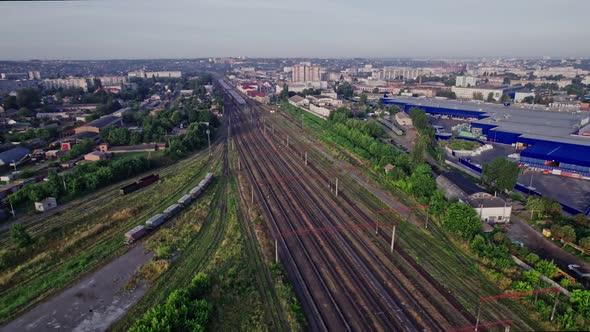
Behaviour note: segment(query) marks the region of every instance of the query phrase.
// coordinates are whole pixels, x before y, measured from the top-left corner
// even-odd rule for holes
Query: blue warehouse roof
[[[521,156],[545,160],[549,160],[557,162],[577,165],[590,167],[590,147],[552,142],[536,142],[534,145],[521,152]]]

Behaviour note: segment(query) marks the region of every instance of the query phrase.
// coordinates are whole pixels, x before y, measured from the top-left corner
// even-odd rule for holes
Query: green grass
[[[441,141],[442,145],[447,146],[453,150],[473,150],[477,148],[481,145],[480,143],[473,141],[466,140],[454,138],[449,139],[451,140],[445,141]]]
[[[32,223],[27,227],[36,240],[35,246],[24,251],[21,257],[0,273],[0,281],[4,281],[0,287],[0,323],[5,322],[19,313],[37,303],[52,293],[65,287],[87,272],[104,264],[108,259],[121,254],[127,250],[123,244],[123,234],[135,225],[142,223],[153,214],[159,213],[198,183],[206,171],[207,160],[199,155],[165,169],[161,170],[162,180],[133,194],[119,197],[117,186],[98,191],[96,197],[92,195],[72,205],[69,209],[47,218],[41,223]],[[115,213],[127,209],[128,215],[113,223]],[[92,227],[99,227],[99,231],[93,232]],[[38,258],[42,255],[48,255],[43,259]],[[9,238],[3,242],[10,244]]]

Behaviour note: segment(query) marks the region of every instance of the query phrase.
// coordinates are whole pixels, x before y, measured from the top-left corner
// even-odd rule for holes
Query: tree
[[[520,170],[517,163],[508,160],[501,157],[498,157],[491,162],[483,165],[482,174],[483,179],[487,184],[496,188],[501,191],[510,191],[514,189]]]
[[[511,102],[512,100],[508,94],[502,94],[501,99],[500,97],[500,102],[504,103]]]
[[[289,93],[288,86],[286,83],[283,87],[283,88],[279,94],[279,100],[284,101],[286,101],[289,97]]]
[[[531,104],[535,101],[535,97],[533,96],[529,96],[525,97],[522,101],[524,103]]]
[[[487,97],[487,102],[495,102],[495,100],[493,92],[490,92]]]
[[[590,237],[584,237],[586,238],[582,238],[579,242],[579,246],[587,252],[590,252]]]
[[[573,221],[578,225],[584,227],[590,227],[590,219],[585,215],[581,213],[576,215],[575,214]]]
[[[436,188],[436,183],[433,178],[431,172],[431,167],[427,164],[418,164],[416,167],[409,180],[410,190],[413,195],[418,198],[428,198],[435,192]]]
[[[482,224],[474,209],[469,206],[459,202],[455,202],[450,205],[443,220],[443,225],[450,231],[466,239],[470,239],[481,231]]]
[[[359,97],[359,103],[363,104],[363,105],[367,103],[367,95],[364,93],[362,93]]]
[[[34,109],[40,106],[41,96],[40,91],[35,88],[26,88],[17,90],[16,104],[21,108],[24,107],[30,109]]]
[[[576,289],[571,292],[571,296],[570,301],[575,311],[585,317],[590,317],[590,291],[586,290]]]
[[[417,108],[411,108],[409,112],[409,114],[412,120],[413,126],[418,130],[424,130],[429,124],[429,119],[424,110]]]
[[[557,272],[557,268],[553,261],[541,260],[535,265],[535,269],[541,274],[549,278],[552,278],[555,274]]]
[[[447,202],[445,201],[443,192],[439,189],[436,189],[430,198],[429,207],[429,213],[430,213],[436,216],[441,216],[444,212],[447,205]]]
[[[479,100],[483,101],[484,99],[484,97],[482,93],[480,92],[474,92],[473,95],[473,99],[475,100]]]
[[[12,241],[19,247],[22,248],[27,246],[31,244],[33,241],[31,237],[22,224],[20,224],[16,223],[11,226],[10,232]]]
[[[576,243],[577,236],[576,233],[575,229],[571,226],[569,225],[567,225],[562,227],[562,239],[566,242],[572,243]]]
[[[351,85],[347,82],[344,82],[337,85],[336,92],[341,95],[345,98],[350,98],[353,96],[354,92],[354,91]]]
[[[379,92],[379,88],[375,87],[372,91],[373,94],[378,94]]]

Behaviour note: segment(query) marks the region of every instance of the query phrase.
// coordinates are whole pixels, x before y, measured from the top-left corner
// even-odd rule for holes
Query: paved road
[[[507,235],[510,239],[520,241],[526,245],[530,251],[535,253],[544,259],[553,260],[558,267],[574,277],[578,276],[568,269],[568,264],[576,264],[586,268],[586,269],[590,269],[590,265],[572,254],[566,251],[548,239],[523,220],[513,214],[511,218],[511,225],[509,225]],[[590,286],[590,280],[583,280],[586,286]]]
[[[15,320],[0,328],[0,332],[17,331],[104,331],[142,297],[149,287],[145,283],[141,283],[136,287],[128,291],[122,290],[131,276],[136,271],[138,267],[149,261],[153,255],[142,246],[138,245],[126,253],[59,294],[36,306],[31,310]]]

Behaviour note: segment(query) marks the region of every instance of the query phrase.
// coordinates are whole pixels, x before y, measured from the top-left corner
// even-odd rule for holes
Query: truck
[[[147,234],[147,230],[144,225],[139,225],[125,233],[125,244],[129,244],[134,242],[141,238]]]
[[[153,229],[156,228],[162,224],[166,221],[165,216],[162,214],[158,214],[148,219],[145,223],[147,228]]]

